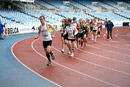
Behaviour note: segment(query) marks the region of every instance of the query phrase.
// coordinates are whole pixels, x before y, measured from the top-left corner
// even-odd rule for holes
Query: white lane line
[[[83,73],[68,67],[54,61],[51,61],[56,64],[69,70],[75,72],[79,74],[93,79],[100,82],[104,83],[108,85],[110,85],[114,87],[121,87],[114,84],[108,82],[94,77]],[[45,56],[41,54],[36,50],[35,49],[33,46],[34,42],[38,40],[39,39],[35,40],[34,40],[31,45],[32,48],[36,53],[42,57],[44,57],[46,60],[46,56]],[[54,48],[54,47],[53,46],[53,48]]]
[[[130,33],[128,33],[127,36],[130,37]]]
[[[26,39],[23,39],[13,44],[12,48],[11,46],[11,51],[16,60],[19,62],[25,67],[29,70],[31,71],[40,77],[48,81],[53,84],[57,85],[57,87],[62,87],[62,86],[50,80],[39,74],[27,66],[19,60],[16,56],[13,51],[14,46],[18,43]],[[30,36],[29,38],[25,38],[27,39],[31,38]]]
[[[123,42],[123,45],[125,45],[125,46],[129,47],[130,45],[126,44],[126,42],[129,42],[124,40],[124,41],[110,41],[114,43],[120,43]],[[130,33],[127,34],[128,37]],[[103,37],[103,39],[107,39]],[[125,50],[125,49],[123,49],[121,48],[122,50]],[[124,44],[125,41],[125,44]],[[120,49],[120,48],[117,48]],[[127,49],[126,50],[127,50]],[[128,50],[129,51],[129,50]]]
[[[102,44],[106,46],[119,49],[127,51],[130,51],[130,49],[124,49],[120,47],[118,47],[111,45],[106,44],[102,42],[96,42]],[[114,42],[119,43],[117,41],[110,41],[112,42],[116,43]],[[102,37],[105,39],[107,38]],[[124,42],[124,41],[123,40],[123,42]],[[126,45],[126,44],[125,43],[125,45]]]
[[[130,55],[120,53],[108,50],[107,50],[97,47],[90,45],[87,44],[87,46],[97,49],[103,50],[104,51],[113,53],[125,56],[129,56],[130,58]]]
[[[121,33],[117,33],[116,35],[115,33],[115,37],[121,40],[125,41],[127,40],[123,39],[119,37],[120,35],[119,34]],[[129,37],[130,32],[129,34],[128,32],[125,36]],[[130,41],[126,41],[128,42],[130,42]]]
[[[104,58],[105,59],[107,59],[117,62],[130,65],[130,63],[128,62],[126,62],[114,59],[107,57],[97,54],[83,50],[79,49],[79,50],[93,55]]]
[[[125,41],[126,42],[130,42],[130,41],[126,41],[125,39],[120,38],[118,34],[120,34],[118,33],[114,35],[116,36],[115,37],[118,39],[123,40],[123,43]],[[130,37],[129,35],[130,33],[126,33],[128,34],[126,36]],[[124,45],[130,46],[130,45],[126,44]]]
[[[111,68],[104,66],[91,62],[84,60],[74,56],[75,59],[76,57],[76,59],[86,63],[90,63],[89,64],[97,66],[103,68],[108,69],[112,71],[113,71],[127,75],[130,75],[130,73],[125,72],[121,71]],[[54,49],[61,53],[60,50],[56,49],[58,48],[52,47]],[[68,56],[70,56],[65,53],[64,54]],[[79,48],[79,50],[80,50],[80,49]]]

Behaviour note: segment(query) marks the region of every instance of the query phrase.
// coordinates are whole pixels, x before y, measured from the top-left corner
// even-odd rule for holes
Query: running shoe
[[[71,54],[69,50],[68,52],[69,56]]]
[[[55,60],[55,57],[53,52],[52,55],[51,55],[53,60]]]
[[[51,61],[48,61],[50,62],[46,65],[49,66],[51,65]]]
[[[97,36],[100,37],[100,35]]]
[[[73,53],[69,56],[73,57],[75,55]]]
[[[75,49],[76,48],[72,48],[73,52]]]
[[[92,42],[94,40],[92,37]]]
[[[62,49],[61,52],[64,53],[64,49]]]

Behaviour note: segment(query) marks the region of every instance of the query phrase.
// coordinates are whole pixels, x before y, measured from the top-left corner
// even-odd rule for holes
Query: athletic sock
[[[95,42],[97,38],[97,37],[96,35],[95,38]]]
[[[50,59],[50,55],[48,54],[46,54],[46,56],[48,59],[48,61],[52,61]]]
[[[54,52],[50,51],[51,56],[54,54],[52,53]]]
[[[50,53],[52,57],[53,61],[55,58],[53,51],[50,51]]]
[[[46,54],[47,59],[48,57],[48,62],[47,66],[50,66],[51,64],[50,55],[48,54]]]
[[[92,37],[92,41],[93,39],[93,34],[91,35]]]
[[[81,48],[83,46],[83,42],[81,40]]]

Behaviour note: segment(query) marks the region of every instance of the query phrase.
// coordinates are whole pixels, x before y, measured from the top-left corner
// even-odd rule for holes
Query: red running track
[[[18,60],[24,64],[26,66],[35,72],[44,77],[55,83],[59,84],[60,86],[67,87],[130,87],[130,29],[128,28],[124,28],[120,29],[114,29],[113,32],[113,38],[115,38],[111,41],[106,40],[105,38],[101,37],[97,39],[97,43],[90,40],[88,40],[87,46],[82,49],[80,48],[74,52],[75,56],[70,58],[67,54],[67,50],[68,50],[65,46],[65,53],[63,54],[60,52],[61,48],[60,34],[58,33],[57,33],[55,38],[53,38],[53,45],[52,49],[54,53],[56,58],[54,62],[53,60],[52,66],[47,67],[46,65],[48,62],[43,49],[42,43],[42,39],[40,38],[36,40],[35,41],[33,37],[25,39],[17,43],[13,46],[12,51]],[[102,35],[103,37],[103,32]]]

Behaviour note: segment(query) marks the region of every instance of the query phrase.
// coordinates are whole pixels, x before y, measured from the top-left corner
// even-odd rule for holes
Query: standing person
[[[47,30],[50,28],[53,29],[53,37],[55,34],[55,28],[51,25],[46,23],[45,21],[45,17],[44,16],[40,16],[39,21],[40,19],[41,24],[38,28],[38,33],[36,37],[35,35],[35,39],[37,39],[40,35],[41,32],[42,34],[43,45],[46,55],[47,59],[48,57],[48,62],[47,66],[50,66],[51,65],[51,61],[50,56],[51,54],[53,61],[55,58],[55,57],[51,49],[52,41],[51,33]]]
[[[1,23],[1,19],[0,21],[0,39],[4,39],[3,34],[4,31],[3,26],[4,28],[6,23],[4,24]]]
[[[63,33],[65,32],[65,19],[62,20],[61,31],[60,29],[61,35],[62,47],[62,48],[61,52],[64,53],[64,45],[65,41],[64,43],[64,37]]]
[[[96,19],[95,17],[93,25],[93,30],[94,40],[96,43],[97,36],[98,24],[96,20]]]
[[[65,36],[68,32],[68,37],[69,51],[71,53],[69,53],[72,58],[74,55],[73,50],[71,49],[75,48],[75,36],[78,32],[75,26],[72,26],[72,24],[71,19],[68,19],[68,24],[70,25],[66,27],[64,34]]]
[[[114,25],[113,22],[111,22],[110,18],[109,20],[106,24],[107,32],[107,39],[109,39],[109,32],[110,34],[111,39],[110,37],[111,40],[112,38],[112,29]]]

